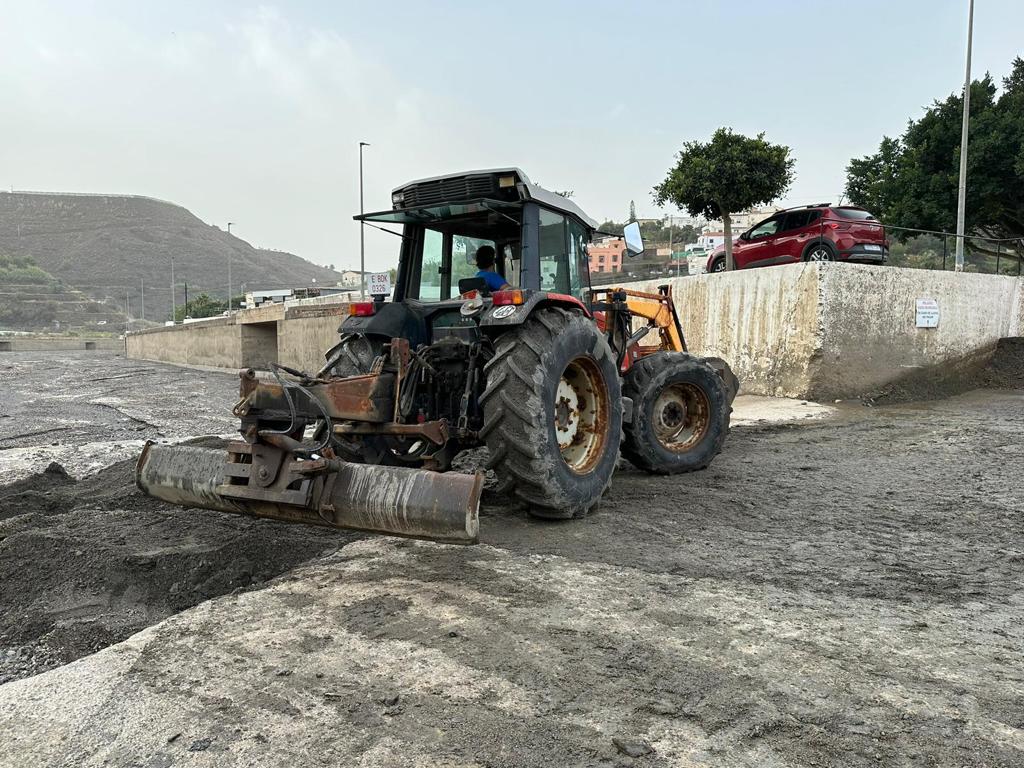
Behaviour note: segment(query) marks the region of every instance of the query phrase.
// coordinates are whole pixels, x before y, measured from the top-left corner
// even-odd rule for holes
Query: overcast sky
[[[656,215],[649,190],[662,179],[682,141],[706,138],[720,125],[789,145],[796,159],[796,182],[784,202],[796,204],[837,200],[849,158],[873,151],[883,134],[897,134],[934,99],[959,89],[963,79],[967,0],[915,0],[855,2],[524,2],[402,2],[119,2],[0,0],[0,184],[3,188],[141,194],[178,202],[209,223],[236,222],[235,233],[256,245],[289,250],[321,264],[358,266],[358,140],[371,142],[366,151],[366,210],[389,208],[389,189],[409,179],[474,168],[516,165],[549,189],[575,189],[575,200],[596,219],[625,218],[632,198],[640,215]],[[1013,56],[1024,55],[1024,1],[977,0],[973,72],[1005,76]],[[367,230],[368,267],[385,268],[395,263],[394,237]]]

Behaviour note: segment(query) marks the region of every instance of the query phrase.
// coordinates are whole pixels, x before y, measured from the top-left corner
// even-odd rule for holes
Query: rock
[[[193,752],[198,752],[207,750],[212,745],[212,739],[208,738],[204,738],[202,739],[198,739],[192,742],[188,748],[188,751]]]
[[[386,697],[382,700],[384,705],[388,707],[392,707],[398,704],[400,697],[397,693]]]
[[[642,740],[621,738],[615,737],[611,740],[620,753],[632,758],[636,758],[651,754],[655,751],[649,744]]]
[[[68,474],[65,468],[57,462],[50,462],[44,471],[44,474],[48,474],[59,475],[64,477],[68,477]]]

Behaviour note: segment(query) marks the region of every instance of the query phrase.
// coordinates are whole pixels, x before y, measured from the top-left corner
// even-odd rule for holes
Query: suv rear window
[[[838,207],[833,209],[837,215],[845,219],[858,220],[876,220],[874,215],[865,210],[854,208],[844,208]]]

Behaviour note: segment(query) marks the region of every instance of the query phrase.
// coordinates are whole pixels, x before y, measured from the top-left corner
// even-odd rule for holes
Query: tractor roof
[[[533,183],[521,169],[513,167],[475,170],[426,178],[408,182],[394,189],[392,193],[392,202],[396,209],[429,206],[475,199],[492,199],[511,202],[531,200],[544,206],[572,216],[591,229],[596,229],[599,224],[570,199]]]

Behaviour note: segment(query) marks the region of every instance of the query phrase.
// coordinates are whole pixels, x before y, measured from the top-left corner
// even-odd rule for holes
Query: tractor
[[[689,355],[668,285],[651,292],[590,285],[588,246],[599,226],[570,199],[537,186],[518,168],[505,168],[423,179],[393,190],[391,210],[356,216],[362,225],[388,230],[401,244],[392,300],[381,294],[352,304],[320,371],[304,372],[271,363],[269,375],[241,370],[240,398],[234,408],[242,438],[223,449],[147,444],[137,468],[138,485],[150,495],[180,504],[330,526],[461,543],[476,543],[484,475],[448,471],[461,451],[486,447],[486,467],[496,475],[495,494],[522,502],[533,516],[568,519],[589,512],[608,489],[620,455],[650,474],[670,474],[706,468],[723,447],[738,381],[724,360]],[[628,256],[644,251],[639,225],[633,222],[621,233]],[[499,288],[477,269],[480,252],[490,255]]]

